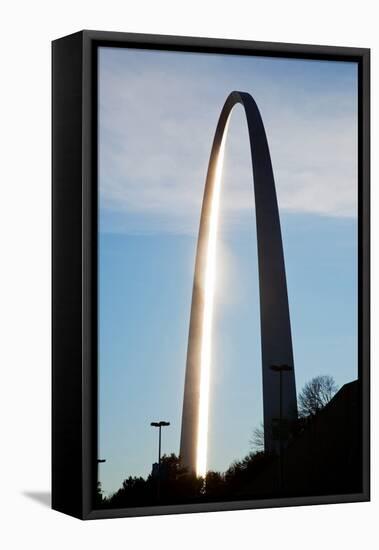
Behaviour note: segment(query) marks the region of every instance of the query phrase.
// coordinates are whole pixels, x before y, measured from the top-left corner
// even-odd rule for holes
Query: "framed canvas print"
[[[361,501],[369,500],[369,52],[365,49],[84,31],[53,41],[53,395],[52,508],[83,519]]]

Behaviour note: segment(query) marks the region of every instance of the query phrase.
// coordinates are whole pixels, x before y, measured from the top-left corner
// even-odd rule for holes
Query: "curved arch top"
[[[204,366],[204,354],[210,355],[210,350],[205,350],[205,339],[209,340],[212,322],[213,298],[208,296],[213,290],[207,290],[210,266],[209,261],[211,246],[215,247],[216,231],[218,212],[216,212],[221,183],[222,160],[230,114],[234,106],[239,103],[243,106],[247,122],[253,171],[253,176],[256,218],[259,280],[263,393],[263,406],[265,450],[274,452],[279,446],[272,427],[279,418],[291,421],[297,418],[297,403],[290,320],[284,258],[279,213],[270,154],[265,130],[258,107],[251,94],[235,91],[228,96],[220,114],[212,146],[206,179],[201,214],[196,256],[188,345],[183,405],[180,455],[182,463],[191,472],[201,476],[205,473],[203,456],[203,467],[199,466],[200,445],[204,455],[204,439],[207,435],[204,416],[208,414],[205,392],[209,392],[209,376]],[[285,364],[293,368],[279,374],[269,367]]]

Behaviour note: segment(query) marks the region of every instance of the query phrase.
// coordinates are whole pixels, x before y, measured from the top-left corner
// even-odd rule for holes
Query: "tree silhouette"
[[[186,468],[181,465],[179,457],[173,453],[169,455],[163,455],[161,462],[161,471],[160,498],[162,502],[181,502],[195,500],[199,498],[204,482],[203,478],[199,478],[194,474],[188,473]]]
[[[224,476],[220,472],[212,471],[208,471],[206,475],[205,481],[204,496],[209,497],[213,499],[221,499],[225,496],[226,490],[226,485]]]
[[[153,496],[148,481],[141,477],[133,477],[131,476],[124,480],[121,488],[109,498],[107,502],[103,504],[113,507],[123,507],[144,505],[153,503]]]
[[[98,480],[96,488],[95,501],[97,507],[101,507],[103,503],[103,499],[104,499],[101,486],[101,482],[99,481]]]
[[[325,407],[337,392],[338,388],[332,376],[328,375],[323,375],[321,376],[317,376],[305,384],[298,397],[299,416],[303,418],[316,415],[319,411]]]
[[[263,452],[265,444],[264,443],[264,425],[261,421],[260,425],[253,430],[253,434],[251,440],[250,438],[250,442],[253,452]]]
[[[195,501],[201,497],[204,480],[201,478],[197,478],[195,474],[189,474],[186,469],[181,466],[179,457],[173,454],[162,456],[159,468],[145,479],[141,477],[129,477],[123,481],[122,487],[107,499],[104,499],[100,504],[104,507],[124,507],[149,505],[171,503],[178,503]]]
[[[237,493],[245,488],[246,484],[250,482],[260,474],[273,459],[273,456],[264,452],[251,452],[241,460],[233,462],[224,475],[226,490],[229,495],[232,495]]]

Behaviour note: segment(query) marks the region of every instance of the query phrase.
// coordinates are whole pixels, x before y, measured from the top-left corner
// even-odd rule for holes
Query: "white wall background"
[[[378,169],[375,152],[378,148],[378,117],[375,100],[379,92],[379,44],[375,3],[371,0],[320,0],[310,3],[303,0],[218,1],[204,0],[103,0],[27,1],[4,2],[1,9],[0,92],[1,177],[0,224],[0,335],[1,371],[0,398],[0,544],[4,549],[33,548],[111,548],[116,546],[126,548],[242,548],[261,547],[302,549],[376,547],[379,539],[377,526],[379,507],[377,498],[378,438],[375,433],[378,418],[377,377],[375,373],[376,344],[373,340],[373,502],[357,504],[98,521],[84,523],[52,511],[42,501],[47,502],[50,482],[50,283],[50,40],[84,28],[122,31],[368,47],[372,47],[372,149],[373,241],[378,229],[378,192],[376,188]],[[377,286],[373,285],[373,336],[378,325]],[[373,280],[378,277],[378,252],[373,245]]]

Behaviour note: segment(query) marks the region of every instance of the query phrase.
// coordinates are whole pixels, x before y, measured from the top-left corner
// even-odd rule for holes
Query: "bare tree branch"
[[[250,444],[254,452],[263,452],[264,450],[264,426],[262,421],[260,425],[253,430],[253,434],[251,439],[250,440]]]
[[[335,394],[337,392],[338,388],[332,376],[325,375],[315,377],[309,382],[305,384],[298,397],[299,416],[302,417],[312,416],[316,414],[325,407]]]

